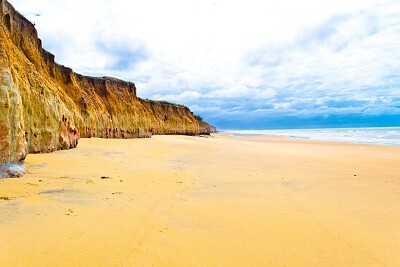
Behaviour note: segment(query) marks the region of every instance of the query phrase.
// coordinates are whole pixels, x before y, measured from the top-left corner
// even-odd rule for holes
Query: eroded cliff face
[[[23,175],[23,161],[28,153],[38,153],[51,152],[56,150],[76,148],[80,137],[123,138],[134,138],[149,137],[153,134],[185,134],[190,135],[205,134],[215,131],[214,127],[196,119],[192,112],[187,107],[169,103],[144,100],[137,97],[135,84],[112,78],[100,78],[88,77],[74,73],[71,69],[55,63],[53,55],[43,49],[36,30],[32,24],[15,10],[6,0],[0,0],[0,159],[0,177],[18,176]]]

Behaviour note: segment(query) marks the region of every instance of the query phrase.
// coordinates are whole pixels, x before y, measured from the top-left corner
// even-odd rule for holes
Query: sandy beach
[[[28,174],[21,179],[0,179],[0,266],[398,266],[400,259],[400,147],[323,142],[279,137],[234,137],[218,134],[210,138],[179,136],[155,136],[150,139],[116,140],[96,139],[81,139],[77,149],[49,154],[28,155],[26,162]]]

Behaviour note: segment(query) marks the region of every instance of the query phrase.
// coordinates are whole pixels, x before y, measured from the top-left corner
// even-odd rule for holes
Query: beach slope
[[[318,266],[397,266],[400,259],[400,147],[393,147],[323,142],[275,137],[235,137],[216,135],[211,138],[180,136],[156,136],[151,139],[116,140],[82,139],[78,148],[70,151],[58,151],[52,154],[28,155],[26,162],[28,173],[23,179],[0,179],[0,266]]]

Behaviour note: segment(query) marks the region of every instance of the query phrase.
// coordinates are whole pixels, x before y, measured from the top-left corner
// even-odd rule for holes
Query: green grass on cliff
[[[144,98],[145,101],[155,103],[165,104],[170,105],[174,105],[182,107],[186,107],[185,105],[177,103],[165,101],[166,100],[154,100],[146,98],[145,100]]]

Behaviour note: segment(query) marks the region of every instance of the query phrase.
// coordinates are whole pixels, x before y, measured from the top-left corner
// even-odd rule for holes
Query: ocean
[[[317,140],[347,142],[365,144],[376,144],[392,146],[400,146],[400,127],[378,127],[374,128],[335,128],[313,129],[295,129],[273,130],[227,130],[226,132],[230,133],[236,136],[250,136],[261,135],[284,136],[294,138],[301,138]]]

